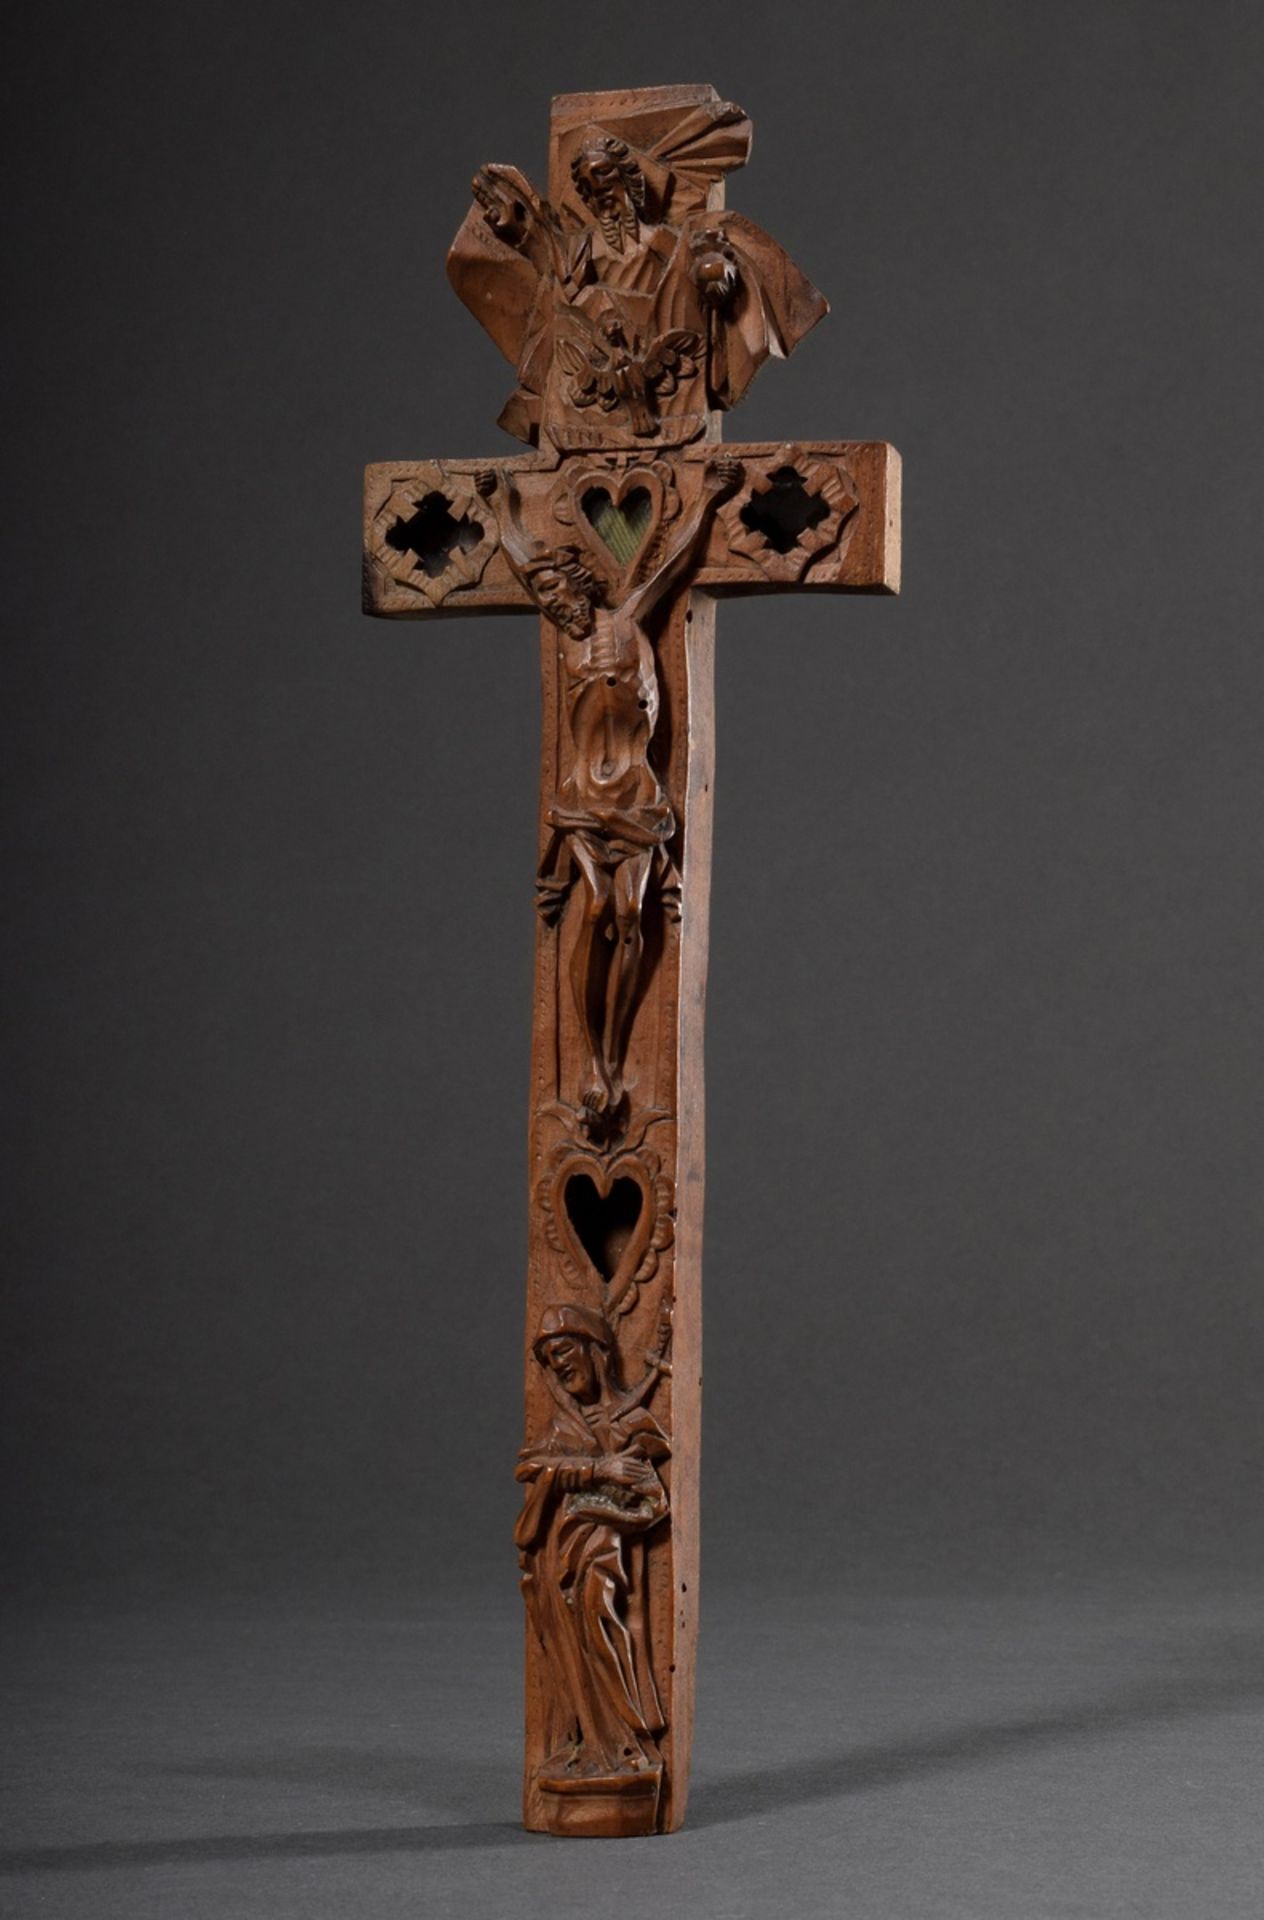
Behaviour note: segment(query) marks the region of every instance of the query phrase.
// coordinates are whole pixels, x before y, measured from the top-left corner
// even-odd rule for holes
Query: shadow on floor
[[[948,1729],[939,1734],[886,1747],[854,1748],[699,1781],[690,1795],[688,1825],[696,1830],[784,1809],[899,1786],[924,1775],[999,1762],[1060,1744],[1090,1741],[1136,1727],[1237,1708],[1264,1700],[1264,1647],[1254,1639],[1236,1638],[1224,1645],[1214,1666],[1202,1672],[1158,1677],[1097,1700],[987,1724]]]
[[[849,1748],[697,1782],[691,1797],[688,1830],[695,1831],[789,1808],[895,1787],[925,1775],[1000,1762],[1062,1743],[1091,1740],[1142,1725],[1224,1710],[1264,1699],[1264,1655],[1258,1642],[1234,1639],[1202,1673],[1168,1674],[1094,1701],[997,1722],[963,1727],[885,1747]],[[548,1843],[508,1822],[456,1821],[417,1826],[359,1827],[277,1833],[215,1835],[28,1848],[0,1853],[0,1872],[70,1871],[186,1864],[498,1848]],[[325,1747],[192,1761],[158,1770],[212,1778],[300,1779],[418,1795],[458,1807],[516,1802],[518,1779],[484,1765],[463,1767],[450,1756],[422,1758]]]
[[[82,1870],[310,1858],[418,1853],[436,1849],[477,1849],[530,1844],[538,1838],[507,1822],[387,1827],[359,1827],[271,1834],[230,1834],[148,1841],[104,1841],[66,1847],[29,1848],[0,1854],[0,1873]]]

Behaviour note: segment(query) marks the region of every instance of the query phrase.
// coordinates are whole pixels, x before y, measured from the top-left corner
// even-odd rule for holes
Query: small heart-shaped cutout
[[[612,1181],[608,1195],[602,1195],[588,1173],[575,1173],[566,1181],[564,1197],[567,1214],[577,1237],[594,1268],[608,1282],[613,1280],[640,1219],[643,1203],[642,1189],[635,1180],[623,1176]]]
[[[634,487],[617,504],[604,487],[593,487],[584,492],[580,503],[584,515],[620,566],[628,566],[643,545],[654,513],[649,492],[643,487]]]

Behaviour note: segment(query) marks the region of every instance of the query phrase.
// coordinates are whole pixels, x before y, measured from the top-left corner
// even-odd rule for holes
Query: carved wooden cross
[[[675,1830],[684,1818],[692,1724],[697,1614],[703,1136],[703,1038],[712,806],[715,597],[769,591],[895,592],[898,586],[899,456],[885,443],[718,444],[720,413],[737,402],[768,355],[785,356],[826,311],[826,302],[767,234],[723,206],[723,181],[749,154],[750,121],[707,86],[561,96],[553,101],[547,200],[513,167],[483,167],[447,266],[454,287],[518,371],[500,423],[535,450],[515,459],[376,463],[366,470],[365,610],[387,618],[535,610],[540,613],[543,725],[530,1173],[524,1504],[515,1532],[527,1609],[526,1826],[559,1834],[626,1835]]]

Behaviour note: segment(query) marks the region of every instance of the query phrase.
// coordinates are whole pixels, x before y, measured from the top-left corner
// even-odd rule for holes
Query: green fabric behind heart
[[[594,488],[585,493],[581,504],[584,514],[619,564],[624,567],[631,562],[644,542],[652,516],[652,505],[648,492],[642,488],[634,488],[621,503],[616,504],[604,489]]]

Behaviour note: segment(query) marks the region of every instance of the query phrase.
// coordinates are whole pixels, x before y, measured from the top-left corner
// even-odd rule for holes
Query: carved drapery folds
[[[626,1386],[615,1336],[603,1314],[572,1302],[545,1309],[532,1348],[554,1403],[548,1421],[520,1452],[517,1473],[526,1495],[515,1530],[526,1609],[549,1675],[543,1730],[545,1754],[534,1779],[550,1828],[560,1833],[654,1830],[664,1766],[658,1740],[667,1726],[654,1674],[648,1599],[648,1541],[669,1515],[670,1499],[660,1471],[670,1455],[670,1441],[646,1404],[667,1367],[668,1326],[638,1379]]]
[[[717,207],[717,186],[749,153],[751,125],[741,110],[705,89],[665,89],[664,93],[694,93],[693,102],[639,108],[614,95],[555,101],[551,199],[545,199],[514,167],[484,166],[473,179],[475,202],[450,252],[447,272],[457,292],[517,370],[519,383],[501,415],[501,426],[533,446],[545,435],[556,448],[678,446],[703,434],[710,411],[735,406],[768,355],[786,356],[827,310],[827,303],[774,240],[748,220]]]

